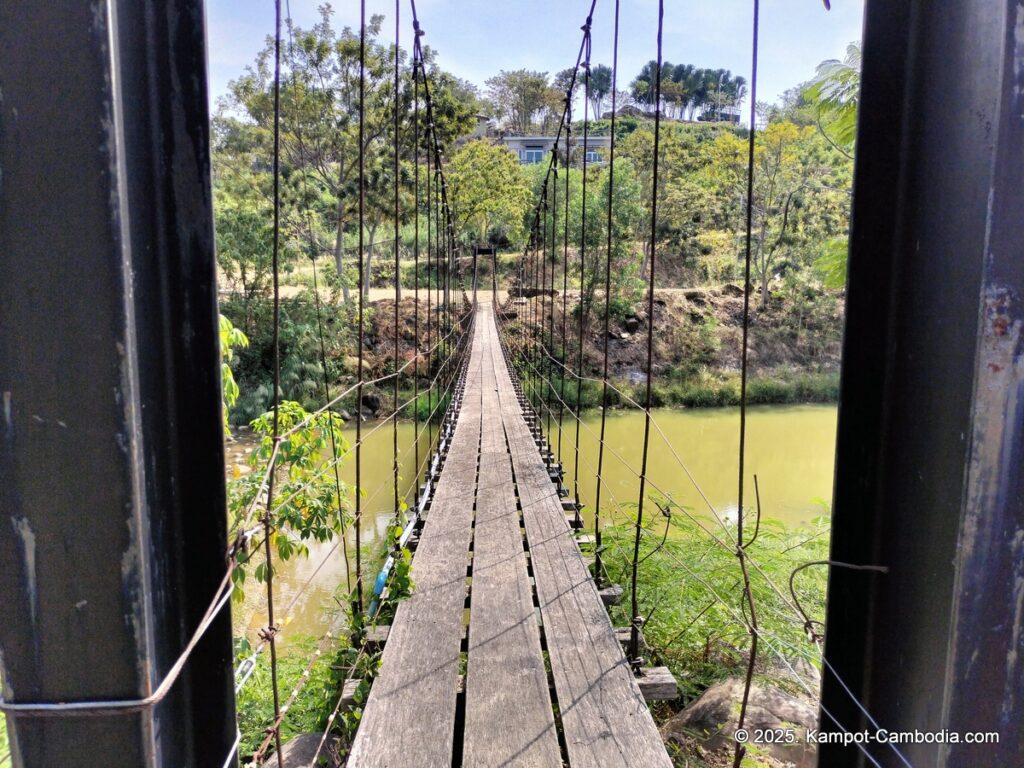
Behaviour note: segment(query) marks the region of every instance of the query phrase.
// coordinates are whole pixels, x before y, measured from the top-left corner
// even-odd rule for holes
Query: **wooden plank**
[[[467,670],[463,765],[484,768],[495,766],[560,766],[561,757],[530,584],[514,492],[512,470],[501,419],[484,418],[477,499]],[[496,391],[495,367],[503,363],[493,324],[480,324],[484,327],[482,413],[491,415],[516,406],[515,401],[503,402]]]
[[[572,536],[556,491],[521,413],[503,413],[521,500],[549,656],[570,764],[575,768],[604,768],[639,765],[668,768],[672,765],[633,674],[629,668],[606,611]],[[503,398],[512,396],[513,386],[506,365],[497,369],[498,388]],[[481,313],[477,320],[493,323],[491,313]]]
[[[678,684],[668,667],[661,666],[641,669],[641,676],[638,681],[641,692],[647,702],[673,700],[679,697]]]
[[[347,764],[350,768],[376,766],[448,766],[452,763],[461,640],[463,636],[466,562],[472,531],[472,510],[480,430],[480,365],[472,365],[482,351],[481,325],[478,321],[473,340],[464,398],[450,448],[412,566],[413,594],[398,606],[382,657],[381,670],[372,687]]]

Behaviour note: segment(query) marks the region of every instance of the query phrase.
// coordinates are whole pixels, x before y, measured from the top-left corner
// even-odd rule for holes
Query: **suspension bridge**
[[[613,52],[607,208],[587,210],[587,152],[590,124],[590,71],[598,2],[581,5],[581,37],[553,147],[508,298],[458,230],[415,2],[394,4],[392,124],[365,135],[366,6],[360,2],[358,147],[385,136],[393,161],[394,344],[388,372],[366,375],[363,269],[353,323],[358,350],[354,379],[339,386],[328,374],[315,259],[313,296],[321,354],[320,407],[296,424],[281,424],[281,134],[290,127],[281,96],[300,85],[281,73],[295,47],[278,1],[273,60],[273,430],[249,505],[227,528],[202,0],[180,0],[175,18],[147,4],[9,4],[0,8],[0,393],[0,589],[7,617],[0,624],[1,706],[12,734],[9,758],[15,766],[170,766],[297,765],[282,734],[312,668],[346,634],[349,645],[325,727],[302,766],[330,758],[342,715],[355,724],[346,756],[348,766],[671,766],[648,703],[679,695],[671,674],[644,661],[643,628],[653,609],[637,596],[648,552],[665,544],[649,514],[689,515],[647,476],[649,451],[665,451],[688,481],[701,488],[651,412],[657,308],[660,111],[655,109],[645,307],[645,393],[636,400],[609,380],[619,3],[602,3]],[[676,561],[676,571],[733,621],[745,647],[745,679],[735,725],[745,725],[755,670],[768,657],[817,700],[819,689],[791,661],[807,657],[821,666],[820,720],[826,732],[975,730],[1000,736],[983,744],[830,742],[818,751],[822,766],[1016,765],[1024,751],[1024,681],[1020,625],[1024,446],[1021,345],[1024,44],[1015,0],[971,0],[934,15],[909,0],[868,0],[831,559],[800,564],[831,567],[827,631],[759,563],[760,510],[745,493],[746,388],[750,339],[759,3],[754,0],[747,180],[736,520],[711,505],[692,520],[708,545],[733,557],[729,588]],[[309,480],[334,486],[323,511],[340,528],[314,574],[339,555],[345,559],[344,630],[332,623],[289,690],[279,676],[279,641],[303,588],[284,605],[275,589],[273,542],[306,486],[281,490],[290,437],[315,422],[329,448]],[[363,493],[363,449],[373,433],[393,434],[389,507],[397,530],[379,571],[364,560],[367,510],[379,497]],[[263,558],[266,624],[252,653],[235,658],[229,607],[233,582],[253,557]],[[234,701],[261,662],[269,671],[273,711],[254,748],[242,756]],[[604,438],[612,396],[645,416],[641,457],[623,457]],[[632,535],[625,583],[612,584],[602,563],[604,525],[628,504]],[[415,284],[400,286],[400,164],[413,166]],[[580,461],[581,389],[586,382],[601,389],[597,462]],[[601,232],[570,250],[570,166],[582,169],[578,227]],[[626,466],[640,484],[636,499],[616,499],[602,479],[611,460]],[[758,623],[768,609],[808,634],[798,649]],[[658,2],[658,29],[645,30],[656,54],[653,104],[660,104],[664,2]],[[378,423],[364,428],[359,413],[368,392],[391,401]],[[592,530],[583,530],[579,477],[596,481]],[[413,355],[401,359],[402,294],[412,304]],[[365,249],[366,169],[358,153],[359,254]],[[428,414],[413,408],[413,446],[399,451],[398,420],[426,397]],[[355,412],[355,441],[346,450],[334,438],[341,409]],[[411,557],[410,594],[391,600],[392,576]],[[353,509],[345,508],[338,466],[355,464]],[[587,335],[603,346],[600,376],[583,363]],[[411,97],[404,97],[402,42],[409,38]],[[614,626],[607,608],[626,598],[627,626]],[[598,278],[590,300],[582,298],[587,264]],[[770,608],[754,598],[754,581],[773,597]],[[573,115],[575,88],[582,89],[583,116]],[[317,251],[311,224],[299,234]],[[941,134],[962,150],[951,157]]]
[[[399,765],[412,755],[427,765],[485,765],[563,765],[588,766],[671,764],[593,579],[575,540],[550,468],[540,452],[544,445],[521,390],[508,368],[491,303],[477,304],[453,435],[418,543],[412,571],[416,591],[398,607],[348,764],[353,765]],[[466,664],[463,712],[456,713],[463,646]]]

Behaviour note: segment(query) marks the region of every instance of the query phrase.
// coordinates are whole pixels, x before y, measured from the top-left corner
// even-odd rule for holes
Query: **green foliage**
[[[404,530],[404,524],[396,524],[388,527],[387,548],[394,555],[392,569],[389,575],[387,598],[392,605],[403,599],[411,594],[413,586],[411,575],[412,559],[412,553],[410,549],[400,546],[400,539]],[[399,514],[400,520],[404,518],[405,504]]]
[[[361,153],[365,161],[366,222],[373,243],[378,229],[394,219],[394,171],[391,133],[395,108],[394,49],[381,38],[383,16],[372,16],[366,27],[366,74],[362,147],[359,142],[359,94],[360,36],[358,30],[334,28],[332,7],[323,5],[318,22],[308,29],[293,27],[283,54],[281,99],[282,127],[282,231],[285,247],[281,262],[287,267],[299,252],[307,256],[330,255],[336,264],[335,278],[347,301],[362,268],[368,289],[372,258],[370,249],[357,259],[350,244],[358,227],[358,163]],[[230,92],[215,120],[214,166],[221,271],[234,290],[242,290],[248,301],[266,294],[269,257],[271,138],[273,127],[273,41],[269,41],[252,66],[230,85]],[[423,60],[430,82],[434,133],[444,145],[473,130],[478,103],[474,87],[438,68],[434,51],[426,46]],[[398,99],[403,160],[399,169],[400,206],[402,219],[412,214],[413,105],[415,90],[406,51],[399,51],[401,70]],[[420,104],[420,137],[427,137],[426,112]],[[425,164],[426,148],[420,147],[420,162]]]
[[[804,88],[803,94],[817,109],[818,124],[821,130],[832,142],[851,149],[855,141],[860,89],[860,75],[862,56],[859,42],[849,43],[843,60],[832,59],[823,62],[818,66],[815,78]]]
[[[269,538],[277,559],[286,561],[296,556],[308,557],[308,541],[325,542],[343,534],[350,518],[352,492],[346,482],[336,479],[331,462],[340,462],[348,451],[348,444],[341,432],[341,419],[329,410],[312,416],[294,401],[282,401],[278,415],[278,435],[286,435],[279,441],[275,466],[275,494],[270,513],[273,525]],[[254,503],[259,503],[264,475],[274,450],[273,427],[273,412],[268,412],[252,422],[252,428],[261,439],[250,455],[249,462],[254,471],[233,480],[228,487],[229,511],[234,525],[243,520]],[[233,572],[236,600],[242,599],[248,564],[261,552],[257,539],[239,557],[240,566]],[[253,575],[261,583],[267,578],[266,563],[257,557]]]
[[[741,76],[733,76],[729,70],[699,68],[692,65],[674,65],[663,61],[661,72],[661,91],[662,103],[656,106],[670,117],[704,120],[721,120],[727,109],[738,107],[746,93],[746,79]],[[648,61],[630,85],[630,93],[638,103],[648,106],[653,112],[658,66],[656,61]]]
[[[846,238],[834,238],[825,242],[822,247],[821,254],[814,262],[814,268],[821,276],[826,288],[841,289],[846,286],[847,268],[848,242]]]
[[[337,702],[340,688],[339,682],[338,665],[351,652],[347,647],[341,646],[327,651],[313,664],[308,679],[282,723],[281,734],[283,743],[302,733],[322,732],[327,728],[328,718]],[[242,736],[239,751],[243,764],[258,749],[274,720],[273,697],[269,654],[263,653],[257,658],[252,676],[238,694],[236,700],[239,730]],[[313,637],[292,637],[278,656],[279,689],[285,697],[299,681],[319,643]],[[252,655],[252,648],[244,638],[235,638],[235,659]]]
[[[811,258],[817,244],[827,237],[846,230],[848,219],[849,160],[818,138],[811,127],[801,127],[789,122],[772,122],[759,134],[755,149],[755,167],[753,209],[752,259],[761,287],[761,309],[768,304],[770,278],[786,261],[803,268]],[[723,184],[731,186],[740,200],[746,196],[748,144],[736,135],[723,134],[713,144],[714,166]]]
[[[451,401],[451,395],[442,393],[435,389],[420,393],[418,399],[408,405],[402,414],[404,418],[411,419],[415,418],[423,425],[428,419],[432,419],[434,423],[440,423],[444,417]]]
[[[506,121],[512,131],[522,134],[528,133],[536,116],[549,105],[551,96],[547,73],[525,70],[503,71],[485,82],[490,106],[496,117]]]
[[[454,153],[448,167],[448,178],[458,229],[469,228],[476,234],[479,242],[487,242],[490,231],[497,230],[497,235],[516,242],[522,238],[522,223],[531,202],[529,185],[520,164],[514,155],[504,147],[485,140],[475,140],[465,144]]]
[[[748,382],[748,403],[755,404],[833,403],[838,401],[838,373],[781,373],[769,376],[754,376]],[[661,391],[660,399],[664,405],[698,408],[710,407],[737,406],[740,402],[739,377],[734,375],[719,378],[700,374],[676,384],[655,384],[655,391]]]
[[[280,318],[281,380],[282,398],[300,402],[306,409],[314,409],[324,402],[323,378],[324,374],[320,354],[320,337],[314,300],[307,290],[296,297],[282,300]],[[237,325],[249,314],[248,347],[236,349],[232,369],[241,391],[231,414],[234,423],[245,423],[259,416],[270,407],[272,400],[273,327],[272,320],[272,301],[260,300],[247,305],[241,297],[232,297],[221,303],[221,311]],[[340,304],[326,297],[321,306],[321,322],[323,326],[328,378],[334,394],[342,377],[349,372],[345,357],[353,355],[356,342],[355,303]],[[374,314],[372,306],[365,311],[367,325],[371,322]]]
[[[701,693],[706,687],[745,668],[749,637],[742,618],[743,583],[734,548],[716,544],[707,531],[713,531],[722,541],[730,541],[715,520],[704,517],[694,518],[665,499],[652,499],[641,539],[638,591],[641,615],[650,616],[643,633],[653,652],[652,664],[666,664],[675,674],[688,701]],[[752,589],[762,635],[757,672],[792,690],[795,684],[774,652],[778,652],[791,663],[816,663],[816,649],[806,640],[801,620],[789,605],[789,575],[802,563],[827,557],[829,521],[823,516],[811,524],[790,529],[771,519],[761,519],[759,533],[747,551],[756,565],[750,568]],[[632,525],[626,524],[607,529],[603,535],[603,561],[613,583],[628,584],[634,532]],[[798,574],[795,584],[800,603],[815,620],[823,620],[827,579],[826,568],[809,568]],[[612,610],[616,625],[629,624],[628,607],[623,605]],[[745,531],[749,542],[755,526],[749,511]],[[671,517],[658,513],[658,506],[671,509]],[[669,526],[664,545],[660,545]]]
[[[222,402],[223,421],[226,435],[230,435],[228,423],[230,409],[234,406],[238,399],[240,391],[233,374],[231,364],[234,359],[234,349],[239,348],[246,348],[249,344],[248,337],[231,323],[224,315],[219,315],[219,339],[221,356]]]

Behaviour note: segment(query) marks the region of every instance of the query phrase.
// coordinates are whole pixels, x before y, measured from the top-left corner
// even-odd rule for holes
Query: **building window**
[[[588,150],[585,154],[586,161],[588,164],[595,163],[601,163],[603,160],[601,153],[595,150]]]
[[[521,164],[534,164],[541,163],[545,154],[545,150],[542,148],[524,148],[520,154]]]

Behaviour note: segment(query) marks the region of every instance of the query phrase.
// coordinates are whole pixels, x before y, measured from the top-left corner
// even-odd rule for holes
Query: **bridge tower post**
[[[235,742],[230,615],[224,609],[188,659],[183,672],[162,702],[98,716],[71,713],[65,703],[139,702],[157,690],[201,621],[226,573],[226,529],[203,2],[199,0],[114,0],[110,2],[0,2],[0,529],[0,673],[15,766],[225,766]]]
[[[833,517],[833,559],[846,563],[886,565],[887,575],[832,567],[825,656],[850,691],[827,668],[823,676],[823,706],[850,731],[876,730],[864,711],[888,731],[998,731],[999,744],[971,745],[902,744],[899,749],[910,764],[951,767],[1016,764],[1024,752],[1024,634],[1019,613],[1024,585],[1024,56],[1021,0],[969,0],[932,4],[901,0],[867,0],[862,80]],[[855,747],[824,746],[820,764],[839,767],[865,764]],[[904,764],[891,748],[871,744],[868,749],[884,766]],[[838,730],[823,713],[823,728]]]

